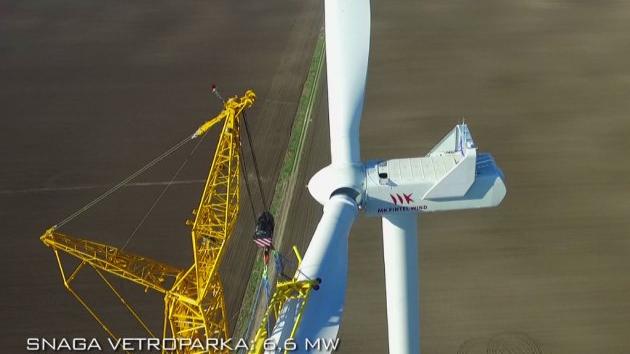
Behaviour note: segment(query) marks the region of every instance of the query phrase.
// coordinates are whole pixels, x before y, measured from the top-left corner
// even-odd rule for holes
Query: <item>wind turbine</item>
[[[479,154],[466,124],[457,125],[426,155],[421,157],[362,162],[360,158],[359,128],[363,105],[368,63],[370,31],[370,6],[368,0],[325,0],[325,33],[326,37],[331,164],[314,175],[308,185],[310,193],[323,207],[323,214],[298,270],[300,280],[321,279],[319,290],[313,292],[302,314],[301,323],[293,337],[301,350],[306,338],[336,339],[342,316],[346,289],[348,261],[348,237],[352,225],[361,209],[369,216],[382,216],[382,224],[386,286],[389,353],[393,354],[420,353],[417,236],[417,214],[426,212],[489,207],[498,205],[505,196],[506,190],[501,171],[490,154]],[[269,338],[281,346],[298,318],[295,301],[287,301]]]

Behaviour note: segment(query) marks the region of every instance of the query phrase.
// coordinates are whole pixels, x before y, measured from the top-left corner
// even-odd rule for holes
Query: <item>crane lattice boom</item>
[[[85,265],[94,269],[151,336],[151,332],[135,311],[103,275],[103,271],[164,294],[165,298],[163,337],[200,339],[205,342],[206,338],[229,338],[223,287],[218,270],[227,243],[234,229],[239,211],[240,153],[240,115],[254,103],[255,93],[249,89],[243,96],[230,98],[226,101],[222,112],[202,125],[190,138],[191,140],[206,133],[211,127],[223,120],[223,126],[212,164],[198,208],[193,211],[195,215],[191,231],[194,262],[189,268],[184,270],[104,244],[72,237],[60,232],[54,227],[46,231],[41,237],[42,242],[54,250],[65,286],[103,327],[111,337],[117,338],[96,313],[71,287],[71,282]],[[60,251],[77,259],[81,262],[68,277],[65,272]]]

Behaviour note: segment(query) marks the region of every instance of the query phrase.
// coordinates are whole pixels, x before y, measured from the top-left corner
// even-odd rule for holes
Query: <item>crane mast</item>
[[[241,99],[232,98],[226,102],[224,111],[216,118],[203,125],[194,135],[202,134],[213,125],[213,121],[225,120],[209,174],[198,208],[192,212],[195,216],[192,225],[192,240],[194,263],[175,283],[171,292],[167,293],[165,298],[166,310],[169,316],[171,334],[175,337],[229,338],[222,283],[218,273],[218,267],[225,250],[225,246],[235,226],[239,210],[240,157],[239,153],[240,139],[240,131],[239,118],[243,111],[254,102],[255,96],[252,91],[248,91]]]
[[[202,125],[189,139],[194,139],[204,134],[214,125],[224,122],[208,177],[198,206],[193,212],[195,220],[186,222],[192,226],[191,234],[194,263],[185,270],[111,246],[70,236],[52,227],[41,236],[42,242],[54,251],[64,285],[100,324],[111,337],[117,337],[98,315],[73,289],[71,285],[78,272],[86,266],[92,268],[106,283],[134,317],[153,338],[153,334],[131,306],[107,279],[103,272],[119,277],[163,294],[165,302],[163,332],[163,338],[187,338],[205,340],[211,338],[229,338],[229,333],[222,282],[218,270],[228,241],[234,229],[239,211],[240,153],[240,115],[255,102],[255,93],[249,89],[243,96],[226,100],[222,112]],[[60,251],[79,260],[78,266],[71,272],[64,267]]]

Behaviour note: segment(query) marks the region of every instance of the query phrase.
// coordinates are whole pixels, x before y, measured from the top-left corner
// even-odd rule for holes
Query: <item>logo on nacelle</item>
[[[408,205],[415,201],[412,198],[413,193],[407,194],[402,194],[395,193],[397,194],[390,194],[390,196],[395,206],[396,205],[402,205],[406,204]]]

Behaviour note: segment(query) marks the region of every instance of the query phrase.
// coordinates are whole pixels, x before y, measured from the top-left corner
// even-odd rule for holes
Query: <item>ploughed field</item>
[[[259,1],[178,3],[165,1],[135,3],[103,2],[10,2],[0,4],[0,104],[2,108],[0,196],[0,222],[2,226],[3,309],[2,346],[8,352],[24,351],[27,337],[95,337],[105,332],[63,288],[53,254],[39,240],[40,234],[188,135],[222,108],[220,102],[209,93],[210,84],[216,83],[224,96],[241,95],[248,88],[254,89],[259,97],[248,115],[267,199],[272,193],[316,39],[322,24],[322,6],[316,2]],[[206,138],[159,203],[129,243],[127,250],[182,267],[190,266],[192,253],[189,227],[183,224],[197,206],[212,158],[219,128],[214,129]],[[193,147],[188,145],[136,181],[148,184],[124,188],[62,229],[66,233],[122,247],[156,198]],[[247,196],[243,191],[241,218],[221,267],[230,323],[233,328],[256,252],[251,236],[254,224]],[[108,322],[116,334],[129,337],[143,335],[106,287],[88,270],[77,277],[76,288]],[[156,334],[161,334],[163,302],[160,296],[123,282],[115,282]],[[256,194],[258,212],[262,207]]]
[[[541,0],[473,3],[433,1],[373,3],[371,54],[361,139],[363,160],[423,155],[459,120],[465,117],[481,151],[492,152],[507,177],[508,194],[501,208],[425,215],[420,218],[421,312],[421,345],[424,353],[621,353],[630,351],[630,288],[626,273],[630,265],[629,170],[625,155],[630,149],[628,119],[630,88],[629,5],[612,1],[584,3]],[[0,218],[3,228],[4,308],[3,347],[12,352],[24,350],[26,337],[91,337],[102,333],[99,327],[63,288],[51,253],[37,239],[43,230],[68,215],[189,133],[221,107],[207,89],[216,82],[224,95],[238,94],[251,87],[259,98],[249,115],[267,194],[271,195],[322,16],[321,3],[250,2],[188,4],[40,3],[13,2],[0,6],[0,106],[3,110],[0,188]],[[343,353],[383,353],[388,350],[380,220],[361,217],[354,227],[350,242],[350,272],[345,312],[340,338]],[[127,249],[183,267],[191,263],[190,235],[184,223],[197,203],[217,135],[209,135],[157,207],[130,242]],[[163,186],[128,187],[67,226],[67,233],[117,245],[124,244]],[[294,242],[304,251],[322,211],[303,188],[312,174],[329,162],[325,88],[312,122],[284,237],[286,250]],[[230,319],[234,322],[256,250],[250,240],[252,218],[244,192],[241,219],[222,268]],[[119,307],[97,280],[86,273],[79,288],[121,335],[139,334],[138,329],[119,319]],[[162,299],[122,282],[120,286],[156,331],[160,332]],[[174,155],[139,181],[152,183],[168,181],[188,151]]]

